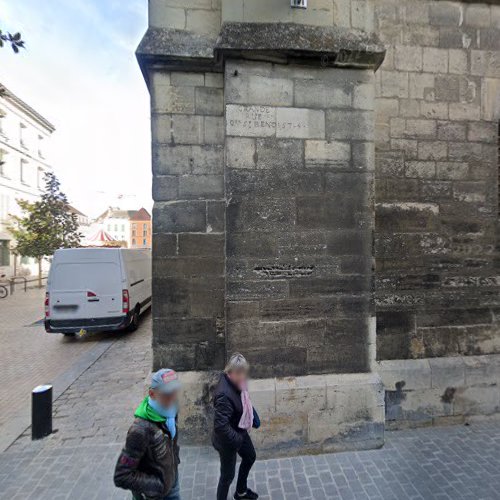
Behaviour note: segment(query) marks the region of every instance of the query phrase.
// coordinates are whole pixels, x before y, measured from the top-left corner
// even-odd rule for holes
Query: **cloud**
[[[20,0],[5,7],[0,1],[3,23],[8,30],[20,29],[27,42],[27,50],[17,57],[4,48],[0,53],[0,80],[57,126],[52,143],[54,168],[73,204],[90,215],[96,215],[104,210],[109,204],[116,203],[115,195],[122,193],[130,196],[125,198],[127,206],[145,205],[149,210],[151,201],[149,97],[134,55],[134,50],[146,28],[147,4],[142,0],[130,0],[123,2],[95,0],[44,0]],[[107,196],[98,192],[105,191]]]

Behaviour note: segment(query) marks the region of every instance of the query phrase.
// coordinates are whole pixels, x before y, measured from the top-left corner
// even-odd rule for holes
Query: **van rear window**
[[[57,264],[51,276],[51,286],[53,290],[62,291],[72,291],[91,290],[102,294],[115,293],[121,287],[120,270],[118,264],[111,262],[101,262],[97,263],[93,262],[87,263],[65,263]]]

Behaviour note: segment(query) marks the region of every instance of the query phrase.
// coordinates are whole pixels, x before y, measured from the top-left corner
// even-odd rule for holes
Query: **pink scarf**
[[[245,385],[241,392],[241,398],[243,410],[242,416],[239,423],[239,428],[247,430],[247,431],[251,429],[253,425],[253,408],[249,394],[248,389]]]

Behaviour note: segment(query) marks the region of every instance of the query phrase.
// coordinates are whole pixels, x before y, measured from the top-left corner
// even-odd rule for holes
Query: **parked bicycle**
[[[8,287],[6,286],[0,281],[0,299],[6,298],[8,295]],[[8,285],[8,281],[5,280],[6,276],[5,274],[1,275],[0,276],[0,280],[1,280],[5,283],[6,281]]]

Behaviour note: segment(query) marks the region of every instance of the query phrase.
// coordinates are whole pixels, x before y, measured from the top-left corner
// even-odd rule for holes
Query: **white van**
[[[138,326],[140,314],[151,306],[151,251],[146,249],[99,248],[79,248],[75,249],[62,249],[55,252],[48,278],[45,302],[45,328],[47,332],[69,335],[83,331],[95,332],[126,329],[135,330]]]

